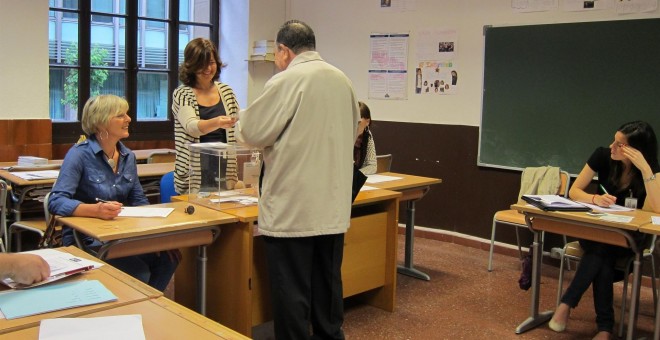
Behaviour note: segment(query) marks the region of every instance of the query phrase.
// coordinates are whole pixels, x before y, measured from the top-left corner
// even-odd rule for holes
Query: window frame
[[[173,140],[173,118],[170,108],[172,104],[172,93],[179,84],[178,76],[179,50],[179,29],[182,25],[205,27],[209,29],[209,39],[219,44],[219,36],[220,0],[209,0],[209,22],[205,23],[180,20],[179,16],[180,0],[174,0],[168,1],[168,6],[169,19],[159,19],[138,15],[138,1],[126,0],[126,14],[119,14],[91,11],[91,0],[79,0],[77,10],[54,7],[49,8],[49,12],[78,13],[78,65],[71,65],[49,64],[49,69],[77,69],[79,78],[78,89],[78,99],[77,121],[64,122],[60,121],[52,121],[52,144],[74,144],[83,133],[80,122],[84,104],[90,96],[90,74],[92,69],[90,63],[92,15],[100,15],[121,18],[125,19],[125,66],[94,67],[97,69],[120,70],[125,73],[125,96],[130,108],[128,113],[132,120],[129,128],[130,136],[127,141],[169,140]],[[168,79],[167,119],[159,121],[144,120],[138,122],[137,115],[137,88],[139,72],[159,73],[166,74]],[[139,68],[138,59],[138,44],[139,20],[157,21],[166,23],[168,47],[167,52],[167,67],[162,69],[146,68]]]

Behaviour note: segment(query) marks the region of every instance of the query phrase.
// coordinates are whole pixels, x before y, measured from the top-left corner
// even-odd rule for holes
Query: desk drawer
[[[342,275],[344,290],[344,298],[376,288],[384,286],[386,279],[386,264],[387,213],[383,212],[351,218],[351,226],[345,236],[344,255],[342,270]]]

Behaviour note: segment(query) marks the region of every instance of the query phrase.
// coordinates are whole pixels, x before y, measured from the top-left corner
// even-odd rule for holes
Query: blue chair
[[[174,172],[169,172],[162,176],[160,183],[160,203],[167,203],[171,202],[171,197],[179,194],[175,191],[174,181]]]

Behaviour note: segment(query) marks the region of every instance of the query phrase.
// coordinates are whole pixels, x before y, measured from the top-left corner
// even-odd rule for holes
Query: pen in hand
[[[605,194],[609,195],[609,193],[602,184],[599,184],[600,188],[602,189]]]

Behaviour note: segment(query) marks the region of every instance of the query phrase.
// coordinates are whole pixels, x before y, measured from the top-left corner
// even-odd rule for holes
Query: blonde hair
[[[89,136],[90,136],[99,132],[99,128],[105,126],[112,117],[120,113],[128,111],[129,107],[128,103],[124,98],[114,95],[100,95],[89,98],[85,105],[84,105],[81,122],[83,131]]]

